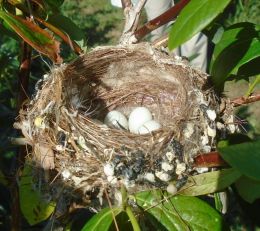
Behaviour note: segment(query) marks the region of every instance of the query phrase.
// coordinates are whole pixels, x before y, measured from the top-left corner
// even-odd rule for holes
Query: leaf
[[[73,41],[66,32],[64,32],[55,26],[49,23],[44,20],[40,19],[42,18],[35,17],[35,19],[45,26],[47,28],[60,37],[65,42],[78,54],[84,53],[83,52],[83,51],[78,44]],[[82,43],[84,42],[82,41],[81,41]]]
[[[200,174],[195,176],[191,176],[189,177],[187,182],[183,187],[178,193],[182,194],[183,195],[196,196],[203,195],[220,191],[226,188],[236,181],[241,175],[238,171],[231,168],[232,169],[228,169],[211,172]]]
[[[135,196],[137,204],[149,213],[163,225],[167,230],[172,231],[176,231],[189,230],[198,231],[205,230],[212,231],[223,230],[223,222],[222,218],[219,213],[205,202],[195,197],[183,196],[171,196],[168,194],[163,195],[161,191],[157,190],[148,191],[137,193]]]
[[[234,145],[229,146],[221,148],[218,149],[221,155],[225,161],[229,163],[232,167],[240,172],[245,175],[256,180],[260,180],[260,141],[255,141],[257,142],[248,142],[240,144]]]
[[[170,50],[174,49],[185,42],[191,38],[196,34],[202,30],[214,20],[218,15],[220,13],[224,10],[231,0],[224,0],[220,1],[212,0],[191,0],[187,5],[181,12],[171,29],[169,37],[169,42],[168,46]]]
[[[213,77],[213,81],[215,85],[218,89],[222,88],[224,83],[229,77],[231,75],[243,74],[243,78],[252,75],[251,67],[247,74],[243,69],[241,74],[241,68],[243,68],[243,65],[247,64],[252,61],[258,61],[258,64],[255,64],[255,66],[260,66],[260,61],[258,58],[260,55],[260,49],[259,32],[254,24],[250,23],[238,23],[228,28],[224,33],[219,43],[215,47],[211,64],[211,74]]]
[[[103,209],[98,213],[91,218],[85,225],[82,229],[81,231],[98,231],[100,230],[105,231],[109,230],[110,226],[112,225],[113,219],[113,214],[115,217],[122,212],[122,209],[118,207],[114,207],[116,208],[107,208]]]
[[[65,0],[45,0],[44,2],[48,7],[51,11],[55,12],[59,12],[59,8],[60,8],[64,1]]]
[[[257,181],[252,179],[245,176],[243,176],[236,182],[235,186],[237,189],[240,196],[246,201],[250,203],[253,203],[256,199],[260,198],[260,181]]]
[[[30,225],[34,225],[43,221],[47,219],[54,211],[56,205],[55,202],[50,201],[44,198],[43,199],[43,194],[39,189],[35,189],[35,187],[33,183],[32,170],[32,169],[29,165],[25,165],[24,169],[23,170],[20,182],[19,191],[20,202],[20,206],[22,213]]]
[[[86,36],[84,32],[69,18],[64,16],[60,14],[56,14],[58,15],[52,15],[49,17],[47,22],[56,27],[64,31],[67,35],[67,37],[69,36],[71,40],[75,41],[81,48],[84,48],[86,45]]]
[[[46,30],[44,30],[35,24],[29,21],[23,19],[19,17],[8,13],[3,11],[0,11],[0,17],[25,41],[35,49],[41,53],[45,54],[47,56],[55,62],[59,64],[62,60],[59,54],[59,42],[55,40],[54,39]]]

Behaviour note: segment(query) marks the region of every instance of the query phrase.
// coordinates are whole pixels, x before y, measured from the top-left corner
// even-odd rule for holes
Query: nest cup
[[[124,184],[129,191],[133,192],[154,187],[167,187],[169,181],[180,178],[191,170],[191,165],[194,156],[201,152],[211,151],[215,147],[216,125],[216,116],[219,112],[219,101],[209,85],[207,79],[207,75],[198,70],[192,68],[179,58],[175,58],[153,48],[148,44],[144,43],[135,45],[97,48],[72,62],[53,69],[49,75],[45,76],[37,93],[26,109],[20,113],[20,121],[15,126],[20,128],[28,142],[32,147],[32,154],[28,156],[28,161],[32,161],[41,169],[49,173],[45,180],[49,182],[49,187],[54,188],[58,185],[65,185],[73,192],[80,192],[81,196],[92,194],[102,197],[104,188],[110,192]],[[117,110],[128,116],[133,109],[140,106],[144,106],[152,112],[153,118],[162,125],[161,129],[144,135],[134,134],[122,129],[110,128],[103,123],[106,114],[112,110]],[[210,117],[208,111],[212,112]]]

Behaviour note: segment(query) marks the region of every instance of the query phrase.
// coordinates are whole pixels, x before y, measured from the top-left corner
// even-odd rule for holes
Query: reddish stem
[[[142,27],[140,29],[136,30],[134,34],[138,41],[152,31],[176,18],[182,9],[188,4],[190,0],[182,0],[179,2],[171,8],[161,15],[148,22]]]
[[[231,103],[232,103],[234,107],[236,107],[248,104],[254,102],[260,101],[260,93],[256,93],[248,97],[243,96],[241,97],[236,98],[232,100],[231,99]]]
[[[194,158],[194,166],[197,167],[221,167],[229,165],[222,159],[222,158],[218,152],[214,151],[214,152],[200,154]]]
[[[22,55],[20,63],[19,71],[18,75],[19,81],[19,89],[18,104],[17,106],[18,110],[21,108],[24,102],[28,97],[27,93],[28,89],[29,81],[30,70],[31,62],[31,48],[27,43],[23,41],[21,51],[22,49]]]

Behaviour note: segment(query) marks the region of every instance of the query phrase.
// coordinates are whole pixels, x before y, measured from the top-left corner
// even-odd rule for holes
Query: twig
[[[133,35],[137,28],[141,12],[141,11],[145,4],[147,0],[139,0],[139,1],[136,6],[133,6],[130,0],[121,0],[124,11],[125,19],[125,24],[124,28],[123,33],[120,39],[120,44],[131,44],[136,42],[136,40],[134,36]]]
[[[135,31],[134,35],[138,42],[140,40],[145,36],[152,31],[165,24],[176,18],[180,12],[185,6],[185,5],[189,3],[190,0],[181,0],[181,1],[168,10],[166,12],[152,20],[148,22],[142,27],[136,31]]]
[[[111,211],[114,222],[116,230],[116,231],[120,231],[117,223],[115,215],[112,208],[113,208],[112,205],[111,201],[110,200],[109,196],[105,188],[104,191],[110,208],[111,210]]]
[[[256,93],[248,97],[243,96],[241,97],[236,98],[232,100],[231,99],[231,103],[232,103],[234,107],[236,107],[244,105],[255,102],[260,101],[260,93]]]
[[[132,5],[131,0],[121,0],[122,5],[123,9],[132,7]]]
[[[159,38],[152,42],[152,47],[156,48],[165,47],[167,46],[168,40],[169,39],[168,34],[165,35]]]
[[[194,167],[221,167],[229,165],[222,159],[222,158],[218,152],[214,151],[213,152],[205,153],[200,154],[194,158],[194,164],[193,162]]]
[[[9,140],[12,145],[20,146],[24,146],[30,144],[28,145],[33,145],[25,138],[19,138],[9,137]]]
[[[128,203],[128,197],[126,189],[124,185],[122,183],[121,188],[122,202],[122,206],[124,210],[127,214],[132,225],[134,231],[141,231],[140,227],[136,218],[131,208]]]
[[[22,106],[25,100],[28,99],[27,91],[28,91],[29,80],[31,61],[31,56],[32,50],[30,46],[25,42],[23,41],[21,47],[22,45],[21,51],[22,49],[22,55],[20,63],[19,71],[18,75],[19,81],[19,92],[17,109],[19,110]]]

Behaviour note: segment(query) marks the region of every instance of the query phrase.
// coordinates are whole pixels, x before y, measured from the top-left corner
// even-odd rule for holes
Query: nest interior
[[[160,51],[154,49],[148,44],[144,43],[135,45],[110,47],[99,47],[71,63],[54,68],[39,84],[35,97],[28,105],[26,110],[20,112],[19,122],[14,126],[22,130],[23,134],[32,148],[32,154],[27,158],[45,171],[53,173],[45,180],[52,183],[48,185],[53,188],[61,184],[69,187],[85,196],[91,191],[102,196],[102,190],[120,187],[123,182],[130,192],[156,187],[167,186],[171,180],[178,179],[191,171],[191,164],[194,156],[201,152],[208,152],[215,148],[217,125],[224,127],[224,120],[220,115],[220,101],[211,88],[206,74],[192,68],[179,58],[171,57]],[[107,127],[103,122],[107,113],[112,110],[117,110],[128,116],[133,109],[139,106],[145,106],[152,112],[153,116],[162,126],[158,131],[143,135],[137,135],[125,130]],[[226,121],[233,118],[227,115]]]

